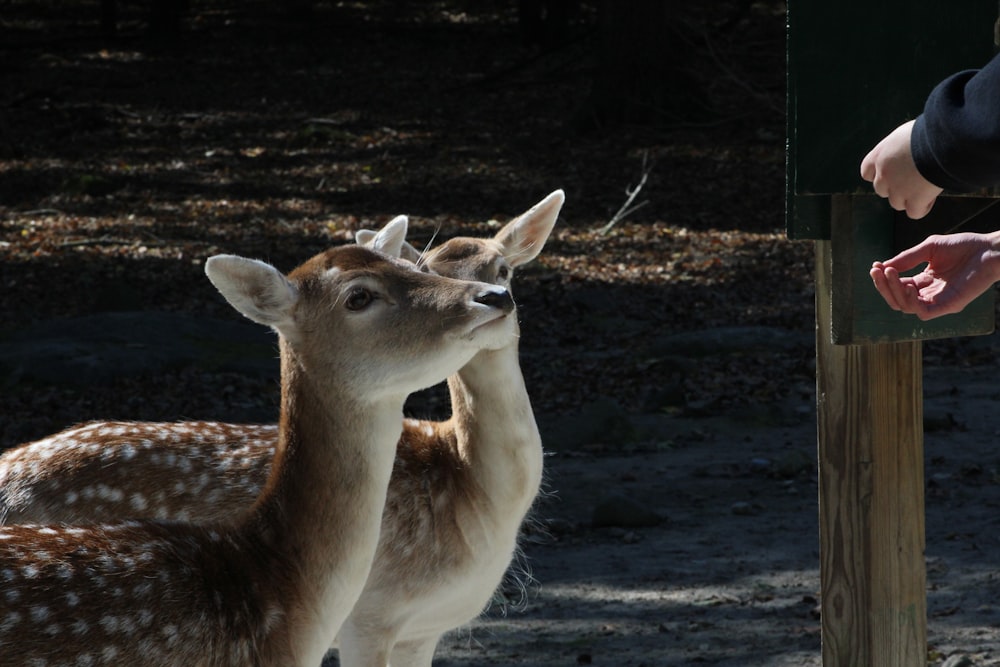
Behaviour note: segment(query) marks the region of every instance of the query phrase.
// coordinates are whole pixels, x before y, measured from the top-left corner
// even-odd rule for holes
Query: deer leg
[[[389,663],[392,667],[431,667],[433,657],[439,637],[428,638],[397,643],[391,653]]]

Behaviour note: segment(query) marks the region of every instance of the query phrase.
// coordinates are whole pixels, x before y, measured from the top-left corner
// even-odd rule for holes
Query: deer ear
[[[359,246],[372,248],[374,240],[378,233],[372,230],[365,229],[361,229],[355,232],[355,241]],[[408,242],[404,241],[401,247],[400,258],[418,264],[421,257],[421,252]]]
[[[363,245],[393,257],[401,257],[408,226],[408,218],[404,214],[394,218],[370,238],[369,242]]]
[[[276,328],[291,322],[293,309],[298,300],[298,290],[282,273],[267,263],[232,255],[215,255],[206,261],[205,272],[211,282],[234,308],[253,321]]]
[[[530,209],[503,227],[493,238],[502,245],[504,256],[512,267],[516,267],[527,263],[536,258],[541,251],[555,224],[565,199],[564,191],[556,190]]]
[[[415,264],[419,264],[421,259],[421,252],[408,242],[404,241],[403,245],[402,243],[400,258]]]

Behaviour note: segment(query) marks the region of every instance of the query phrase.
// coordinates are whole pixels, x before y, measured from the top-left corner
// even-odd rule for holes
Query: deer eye
[[[345,300],[345,306],[348,310],[357,311],[364,309],[368,306],[375,300],[375,296],[369,289],[361,287],[354,287],[348,294]]]
[[[507,265],[503,265],[499,267],[497,274],[497,279],[500,281],[508,281],[511,276],[511,270]]]

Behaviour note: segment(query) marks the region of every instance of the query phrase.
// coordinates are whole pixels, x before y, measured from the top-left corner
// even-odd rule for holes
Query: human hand
[[[989,234],[964,233],[931,236],[921,243],[884,262],[875,262],[870,272],[875,287],[888,304],[895,310],[915,315],[923,321],[958,312],[993,285],[1000,277],[1000,231]],[[899,274],[926,262],[927,266],[920,273],[910,277],[904,277]]]
[[[865,180],[873,183],[874,191],[880,196],[888,199],[890,206],[895,210],[904,211],[912,219],[919,219],[927,215],[942,189],[926,180],[917,169],[912,156],[910,140],[914,121],[910,121],[900,126],[884,138],[866,155],[861,164],[861,177]]]

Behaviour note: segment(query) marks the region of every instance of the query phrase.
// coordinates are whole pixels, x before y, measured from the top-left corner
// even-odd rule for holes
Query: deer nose
[[[514,301],[509,291],[501,287],[497,287],[492,289],[480,292],[475,298],[475,302],[500,309],[507,315],[514,309]]]

